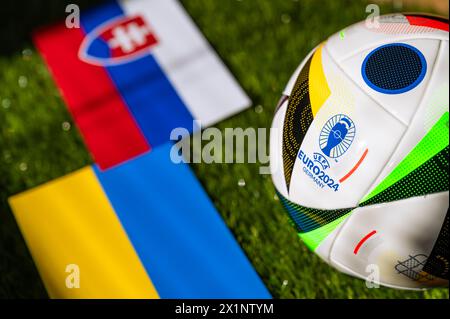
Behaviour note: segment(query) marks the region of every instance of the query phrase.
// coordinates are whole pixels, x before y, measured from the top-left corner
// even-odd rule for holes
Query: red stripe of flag
[[[84,32],[80,29],[67,29],[61,24],[41,30],[33,35],[33,39],[54,77],[66,103],[74,118],[95,161],[102,170],[150,150],[150,147],[115,87],[107,72],[103,67],[91,65],[81,61],[78,57],[79,47],[84,37]]]

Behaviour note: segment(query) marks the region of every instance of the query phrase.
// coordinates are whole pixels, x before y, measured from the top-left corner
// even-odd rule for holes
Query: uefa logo
[[[319,145],[323,153],[327,156],[331,158],[337,158],[341,156],[348,150],[351,145],[355,136],[355,126],[352,120],[347,116],[343,114],[337,114],[332,117],[326,122],[321,131],[319,137]]]

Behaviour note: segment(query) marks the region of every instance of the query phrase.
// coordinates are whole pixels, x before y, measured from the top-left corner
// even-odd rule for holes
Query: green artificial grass
[[[0,54],[0,292],[0,298],[47,298],[46,292],[7,203],[9,196],[64,175],[91,163],[91,158],[74,124],[46,67],[27,36],[21,42],[13,41],[10,52]],[[235,1],[209,0],[183,0],[183,5],[251,98],[254,104],[250,109],[220,123],[217,127],[223,131],[226,127],[270,127],[274,108],[288,79],[299,63],[313,47],[344,27],[365,18],[365,2],[336,1],[248,0]],[[276,196],[270,176],[258,174],[259,164],[190,164],[224,219],[273,296],[277,298],[449,298],[448,289],[438,289],[421,292],[404,291],[385,288],[367,289],[364,281],[342,274],[328,266],[306,248],[290,224]],[[42,1],[38,20],[24,31],[20,26],[20,18],[16,19],[18,33],[29,33],[34,25],[43,24],[65,15],[64,10],[55,12],[54,6],[64,8],[59,1]],[[381,13],[394,11],[391,5],[383,5]],[[417,8],[403,8],[404,11],[417,11]],[[44,12],[50,12],[47,19]]]

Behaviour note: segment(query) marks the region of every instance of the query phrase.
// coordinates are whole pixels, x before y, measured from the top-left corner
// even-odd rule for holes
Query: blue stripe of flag
[[[104,67],[110,76],[149,143],[153,147],[169,141],[172,129],[178,127],[188,128],[191,132],[194,119],[156,60],[151,54],[134,61],[119,65]],[[81,26],[87,34],[101,24],[113,18],[124,15],[123,9],[113,0],[105,5],[85,12],[81,15]],[[97,51],[103,56],[108,56],[108,52],[103,51],[108,48],[104,46]]]
[[[96,169],[96,174],[154,285],[162,298],[271,298],[269,293],[216,210],[209,198],[187,164],[174,164],[169,157],[172,144],[166,143],[152,151],[116,167],[103,172]]]

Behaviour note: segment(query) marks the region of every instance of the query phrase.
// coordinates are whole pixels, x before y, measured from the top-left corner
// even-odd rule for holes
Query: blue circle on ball
[[[364,59],[361,70],[362,76],[367,85],[376,91],[386,94],[400,94],[411,90],[421,83],[426,74],[427,64],[424,56],[418,49],[410,45],[403,43],[393,43],[381,46],[370,52]]]

